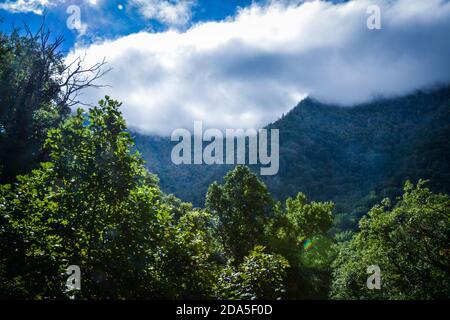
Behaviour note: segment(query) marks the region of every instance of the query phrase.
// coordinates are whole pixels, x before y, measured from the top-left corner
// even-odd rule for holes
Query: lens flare
[[[313,244],[313,241],[309,239],[305,241],[303,247],[304,245],[304,250],[306,251],[312,248]]]

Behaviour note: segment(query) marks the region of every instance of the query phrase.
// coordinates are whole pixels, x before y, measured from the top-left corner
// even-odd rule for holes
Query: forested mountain
[[[267,127],[280,129],[280,169],[278,175],[262,177],[275,197],[281,200],[300,191],[305,193],[314,200],[333,200],[336,204],[336,214],[343,213],[342,228],[350,227],[378,201],[386,196],[395,196],[399,194],[406,178],[416,182],[419,178],[430,179],[432,190],[449,193],[450,187],[450,86],[434,90],[417,92],[408,96],[391,99],[381,99],[367,104],[350,107],[342,107],[324,104],[310,98],[305,99],[279,120]],[[134,133],[137,147],[147,161],[146,166],[159,176],[162,189],[196,205],[201,206],[209,184],[215,180],[220,180],[231,167],[227,165],[174,165],[170,158],[171,151],[176,142],[171,142],[169,138],[145,136]]]
[[[448,148],[450,88],[349,108],[324,105],[311,99],[304,100],[286,116],[267,127],[281,129],[280,174],[259,179],[257,167],[238,166],[174,165],[170,157],[173,144],[168,138],[136,136],[137,147],[121,112],[122,103],[107,96],[90,108],[67,112],[76,99],[76,93],[101,74],[102,64],[84,68],[83,60],[77,60],[77,69],[67,76],[73,80],[68,89],[62,76],[68,69],[61,56],[53,54],[60,41],[45,43],[48,34],[42,27],[36,35],[0,34],[0,67],[0,215],[0,299],[31,299],[35,300],[66,299],[219,299],[273,300],[282,299],[446,299],[450,296],[449,244],[450,228],[450,195],[431,191],[449,191]],[[372,290],[367,283],[368,265],[383,270],[383,290]],[[167,193],[171,192],[202,207],[196,208]],[[143,153],[150,171],[146,169],[136,147]],[[396,199],[377,199],[397,193],[402,196]],[[358,219],[360,229],[353,232],[345,229],[355,228]],[[153,172],[159,175],[162,191]],[[431,179],[429,185],[419,177]]]

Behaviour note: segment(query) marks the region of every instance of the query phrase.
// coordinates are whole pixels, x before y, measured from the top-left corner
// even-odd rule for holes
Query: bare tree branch
[[[59,96],[56,103],[61,108],[74,106],[78,104],[85,106],[93,106],[80,100],[81,91],[88,88],[99,88],[108,87],[108,85],[99,84],[96,82],[112,69],[106,67],[107,62],[105,58],[101,61],[90,66],[85,66],[86,54],[78,57],[68,64],[61,63],[62,59],[62,54],[60,50],[61,45],[64,41],[63,36],[57,36],[54,40],[50,40],[51,33],[46,27],[46,15],[44,14],[41,24],[35,33],[32,32],[28,25],[24,22],[24,27],[27,37],[33,42],[39,44],[39,50],[41,57],[42,66],[41,70],[44,71],[34,81],[38,80],[38,83],[43,83],[51,78],[57,82],[59,91]]]

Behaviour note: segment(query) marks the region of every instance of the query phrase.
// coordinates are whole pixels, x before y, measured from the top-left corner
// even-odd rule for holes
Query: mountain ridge
[[[304,192],[314,200],[333,200],[336,204],[336,211],[353,215],[355,220],[370,208],[375,201],[387,196],[393,197],[400,193],[403,182],[407,179],[416,180],[420,178],[431,179],[430,186],[440,192],[450,192],[450,145],[448,137],[450,137],[450,85],[433,90],[418,91],[406,96],[389,99],[379,99],[373,102],[350,107],[346,107],[324,104],[313,98],[306,98],[286,114],[265,128],[276,128],[280,130],[280,172],[274,176],[261,176],[276,198],[281,200],[300,192]],[[147,162],[146,167],[159,176],[162,189],[198,206],[202,206],[204,197],[209,184],[216,180],[220,181],[223,175],[234,166],[230,165],[187,165],[177,166],[171,163],[170,152],[175,142],[171,142],[170,138],[146,136],[134,133],[137,148]]]

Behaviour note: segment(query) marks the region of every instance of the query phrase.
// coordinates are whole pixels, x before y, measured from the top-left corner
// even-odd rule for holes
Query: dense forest
[[[267,299],[447,299],[450,295],[449,245],[450,225],[450,199],[448,193],[448,89],[352,109],[336,109],[308,99],[275,124],[286,128],[282,134],[281,164],[280,181],[263,181],[247,166],[221,167],[224,177],[208,184],[204,195],[188,171],[179,177],[185,190],[197,192],[199,204],[192,205],[162,191],[158,184],[166,184],[164,175],[150,173],[140,155],[120,110],[121,103],[108,97],[86,110],[69,111],[77,104],[77,93],[90,85],[101,73],[99,65],[83,69],[81,59],[73,74],[58,51],[60,39],[53,40],[42,27],[37,33],[14,31],[0,36],[0,299],[41,299]],[[355,215],[359,220],[357,228],[337,226],[340,214],[353,207],[347,204],[363,197],[369,193],[366,210]],[[68,265],[79,265],[82,275],[82,290],[66,291]],[[367,286],[367,268],[374,265],[381,269],[382,289],[370,290]],[[391,187],[396,189],[389,200],[383,192]],[[175,170],[165,172],[174,176],[182,173]],[[310,157],[296,163],[298,157]]]
[[[400,195],[405,180],[417,181],[422,178],[430,179],[429,187],[436,192],[450,193],[450,86],[438,89],[416,92],[404,97],[377,100],[368,104],[351,107],[342,107],[324,104],[309,98],[302,101],[292,110],[277,121],[266,127],[280,130],[280,172],[274,176],[262,176],[270,191],[280,201],[295,196],[298,191],[304,192],[315,201],[331,200],[335,203],[339,221],[336,227],[340,230],[355,229],[359,220],[372,206],[386,197],[394,198]],[[213,166],[204,165],[188,166],[177,166],[170,162],[171,149],[175,143],[164,137],[146,136],[133,132],[137,147],[146,161],[146,167],[160,177],[162,189],[198,206],[203,206],[205,193],[213,181],[220,181],[227,171],[234,169],[231,165]]]

